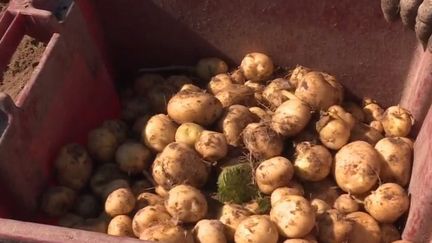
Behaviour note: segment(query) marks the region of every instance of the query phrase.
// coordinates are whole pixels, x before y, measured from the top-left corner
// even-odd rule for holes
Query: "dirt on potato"
[[[23,38],[12,57],[10,62],[3,74],[2,80],[1,78],[0,83],[0,92],[4,92],[10,95],[15,102],[19,94],[26,84],[30,78],[34,70],[39,63],[41,57],[46,47],[44,43],[38,41],[31,37],[26,35]],[[6,3],[0,3],[0,7],[4,7],[1,5],[6,5]]]

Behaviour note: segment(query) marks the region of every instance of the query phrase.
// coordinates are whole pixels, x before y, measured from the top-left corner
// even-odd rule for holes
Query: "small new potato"
[[[229,240],[233,241],[234,239],[234,235],[237,228],[241,221],[242,221],[252,214],[251,213],[251,212],[242,207],[242,206],[234,204],[225,204],[222,208],[219,217],[218,217],[220,222],[224,224],[226,228],[227,239],[229,242]]]
[[[159,241],[165,243],[193,243],[193,239],[189,233],[183,228],[172,223],[163,223],[159,224],[153,225],[143,230],[138,239],[153,242]]]
[[[114,156],[118,146],[119,142],[116,135],[113,131],[106,127],[99,127],[89,132],[88,136],[87,145],[88,151],[91,156],[96,160],[102,162],[110,162],[114,160]]]
[[[296,145],[296,151],[294,163],[294,168],[296,176],[303,180],[312,181],[319,181],[323,179],[329,175],[331,168],[333,159],[331,154],[324,146],[318,145],[314,145],[308,142],[303,142]]]
[[[373,121],[371,122],[370,122],[369,126],[374,129],[380,133],[383,133],[384,131],[384,129],[381,121]]]
[[[230,76],[233,82],[233,83],[240,84],[244,84],[246,82],[246,78],[243,73],[240,69],[237,69],[232,72],[231,72]]]
[[[130,217],[126,215],[118,215],[113,218],[108,225],[107,234],[110,235],[117,236],[121,236],[134,237],[133,231],[132,228],[132,221]]]
[[[399,185],[394,183],[386,183],[381,185],[374,191],[370,195],[365,198],[364,203],[365,210],[373,217],[378,221],[382,223],[391,223],[395,222],[398,218],[408,210],[409,206],[409,200],[407,192]]]
[[[200,191],[195,188],[191,186],[185,185],[179,185],[174,187],[168,192],[168,196],[165,205],[166,209],[170,215],[174,218],[179,220],[183,222],[196,222],[205,217],[208,207],[206,199],[204,195]]]
[[[255,99],[256,103],[264,103],[265,101],[263,96],[263,92],[266,86],[260,83],[254,82],[250,80],[246,82],[245,81],[244,85],[252,89],[254,93],[254,95],[253,95]],[[253,104],[248,104],[248,106],[251,106]]]
[[[250,53],[245,56],[241,62],[240,69],[243,73],[247,80],[258,81],[264,81],[270,77],[273,73],[274,67],[272,60],[266,55],[262,53],[254,52],[255,53]]]
[[[289,83],[290,82],[292,86],[297,87],[299,82],[301,81],[308,72],[312,71],[311,69],[300,65],[297,65],[295,69],[293,71],[292,69],[291,75],[289,79]]]
[[[365,118],[364,120],[369,123],[375,120],[380,121],[384,112],[384,109],[373,100],[369,99],[370,98],[365,98],[364,103],[363,111]]]
[[[345,109],[338,105],[334,105],[330,107],[329,107],[327,111],[327,112],[330,116],[334,118],[343,120],[349,127],[351,129],[353,128],[356,123],[356,118],[350,113],[346,111],[345,110]]]
[[[301,101],[297,99],[290,99],[283,103],[276,109],[271,121],[271,125],[272,129],[283,136],[289,137],[294,136],[299,133],[305,128],[309,121],[311,117],[311,110],[306,104]]]
[[[380,225],[381,235],[381,242],[384,243],[391,243],[397,241],[401,239],[401,235],[398,230],[394,225],[390,224],[382,224]]]
[[[353,226],[348,238],[348,242],[353,243],[381,243],[381,231],[379,226],[375,219],[368,214],[363,212],[355,212],[347,215],[346,219],[353,222]]]
[[[79,190],[85,186],[89,179],[92,171],[93,165],[92,161],[84,147],[78,144],[69,144],[62,147],[55,161],[55,166],[57,175],[57,179],[60,185],[66,186],[70,188],[75,190]]]
[[[286,237],[293,238],[300,238],[307,235],[311,231],[315,225],[315,212],[313,208],[310,204],[304,197],[300,196],[293,195],[289,195],[284,199],[278,202],[271,208],[270,215],[271,220],[277,225],[280,234]]]
[[[236,229],[234,238],[236,243],[259,243],[263,242],[270,243],[277,243],[279,236],[277,228],[267,215],[254,215],[248,217],[241,222]]]
[[[283,141],[281,137],[267,125],[263,123],[249,123],[243,131],[243,142],[245,146],[253,156],[257,159],[262,160],[277,156],[281,154],[283,149]]]
[[[76,196],[75,192],[69,188],[61,186],[54,186],[49,188],[43,193],[42,197],[41,208],[44,213],[51,217],[57,217],[66,214],[68,210],[72,207],[75,200]]]
[[[165,199],[162,197],[156,194],[148,192],[143,192],[136,197],[136,204],[135,208],[138,210],[148,206],[159,205],[164,205],[164,203]]]
[[[254,90],[249,87],[245,85],[237,84],[232,84],[227,88],[219,92],[215,95],[215,98],[219,100],[222,105],[223,109],[224,108],[237,104],[250,106],[251,105],[256,105],[256,102],[254,98],[254,94],[255,94]]]
[[[180,89],[179,91],[183,91],[198,92],[203,92],[203,90],[199,87],[195,85],[191,84],[184,84]]]
[[[390,106],[384,113],[381,120],[383,128],[385,132],[386,136],[390,136],[405,137],[410,133],[412,126],[414,122],[412,115],[409,111],[399,106]]]
[[[262,95],[266,102],[273,107],[277,108],[278,107],[284,102],[289,99],[288,98],[288,97],[284,95],[284,91],[291,91],[295,90],[291,83],[287,79],[281,78],[277,78],[272,81],[267,85],[262,93]]]
[[[348,242],[349,235],[353,228],[353,222],[346,219],[345,215],[338,211],[339,210],[331,209],[321,215],[318,220],[318,234],[319,242],[326,243],[332,243],[336,242],[337,243]]]
[[[218,74],[225,73],[228,71],[228,65],[222,60],[218,58],[214,57],[210,57],[208,58],[204,58],[200,59],[196,66],[196,72],[197,74],[202,80],[207,81],[212,77]]]
[[[178,127],[176,132],[175,135],[175,141],[178,142],[184,143],[193,148],[194,147],[196,142],[200,136],[204,129],[203,127],[195,123],[183,123]]]
[[[123,179],[117,179],[109,182],[105,185],[101,194],[102,195],[100,195],[103,200],[106,200],[109,195],[114,191],[118,189],[123,188],[128,189],[129,187],[129,183],[127,180]]]
[[[347,214],[361,210],[360,209],[360,207],[358,203],[353,197],[348,194],[341,194],[336,200],[333,205],[333,207],[342,213]]]
[[[274,206],[279,200],[283,200],[285,198],[290,195],[293,195],[304,196],[304,191],[301,185],[302,184],[295,183],[297,184],[293,184],[292,181],[288,186],[282,187],[280,187],[274,190],[271,194],[271,199],[270,197],[271,202],[271,206]]]
[[[357,141],[348,144],[341,148],[335,155],[334,172],[335,179],[340,188],[346,192],[356,194],[361,194],[367,192],[374,186],[378,179],[380,172],[382,160],[378,152],[368,143],[361,141]]]
[[[223,158],[227,155],[228,151],[228,145],[225,136],[221,133],[205,130],[201,134],[195,144],[195,150],[201,155],[204,160],[209,161],[215,161],[219,160]]]
[[[343,146],[348,143],[350,136],[350,132],[351,128],[346,122],[341,119],[335,119],[327,116],[323,116],[317,124],[317,131],[319,134],[320,141],[328,148],[334,150],[338,150]]]
[[[109,194],[105,202],[105,212],[112,217],[119,215],[127,214],[131,212],[134,208],[135,206],[136,200],[133,194],[130,189],[126,188],[120,188],[116,190],[115,190]]]
[[[194,237],[195,243],[227,243],[227,238],[226,240],[224,225],[218,220],[214,220],[204,219],[199,221],[198,221],[192,231]]]
[[[143,231],[153,225],[163,223],[169,222],[171,219],[171,217],[166,210],[163,205],[155,205],[153,206],[148,206],[141,209],[137,211],[132,220],[132,228],[133,232],[136,237],[139,237]]]
[[[222,113],[222,106],[221,102],[212,95],[208,93],[200,92],[187,91],[180,91],[169,100],[167,107],[168,115],[176,122],[180,124],[188,122],[192,122],[204,126],[208,126],[212,124],[219,118]]]
[[[164,198],[166,198],[168,195],[168,190],[163,187],[159,185],[155,187],[155,193],[160,196]]]
[[[147,124],[142,132],[142,138],[145,144],[151,149],[155,151],[160,152],[170,143],[175,141],[175,134],[178,127],[177,124],[166,115],[162,114],[158,114],[151,117],[147,123]]]
[[[292,178],[294,173],[294,169],[293,166],[289,160],[281,156],[277,156],[266,160],[261,162],[257,168],[255,172],[255,179],[258,186],[259,190],[265,194],[270,194],[276,189],[280,187],[287,186]]]
[[[230,87],[233,83],[233,82],[231,78],[228,74],[222,73],[224,74],[219,74],[211,78],[211,79],[207,86],[208,91],[214,95],[215,95],[221,91],[226,89]]]
[[[252,112],[250,112],[248,108],[242,105],[232,105],[226,109],[224,114],[219,121],[219,126],[225,136],[227,143],[232,146],[237,147],[241,144],[241,134],[244,128],[249,124],[257,120]]]
[[[409,181],[411,173],[412,161],[413,152],[411,146],[407,143],[400,137],[388,137],[380,140],[375,146],[375,148],[382,157],[383,159],[383,163],[381,167],[380,178],[383,182],[394,182],[402,186],[406,186]]]
[[[184,143],[173,142],[166,146],[164,150],[158,155],[153,163],[152,172],[153,178],[157,184],[166,189],[169,189],[178,184],[187,184],[199,188],[205,184],[209,175],[209,169],[206,164],[202,161],[197,152]]]
[[[325,200],[317,199],[312,199],[310,202],[311,206],[314,208],[317,218],[320,218],[326,211],[331,209],[331,206],[324,201]]]
[[[99,200],[97,199],[95,195],[91,194],[83,194],[77,197],[73,210],[76,214],[84,218],[88,218],[97,217],[100,213],[101,209]]]
[[[103,122],[102,127],[109,129],[115,136],[119,144],[125,141],[127,137],[128,129],[127,124],[121,120],[115,119],[117,120],[108,120]]]
[[[259,107],[258,107],[254,106],[256,107],[251,107],[250,106],[249,111],[262,121],[267,122],[265,121],[270,121],[272,116],[272,112],[271,111],[267,111]]]
[[[136,174],[140,173],[149,166],[149,162],[151,155],[150,150],[140,143],[132,142],[126,142],[118,147],[116,154],[116,161],[119,166],[120,170],[129,174]]]

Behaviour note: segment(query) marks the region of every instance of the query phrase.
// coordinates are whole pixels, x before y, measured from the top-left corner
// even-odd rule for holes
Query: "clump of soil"
[[[41,57],[45,49],[45,44],[36,40],[29,36],[24,36],[24,37],[18,46],[17,49],[13,55],[9,64],[3,75],[2,79],[0,81],[0,92],[4,92],[8,94],[15,100],[20,92],[24,87],[31,76],[35,68],[39,63]]]

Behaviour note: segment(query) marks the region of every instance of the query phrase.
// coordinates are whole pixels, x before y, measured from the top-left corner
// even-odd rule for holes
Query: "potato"
[[[244,85],[252,89],[254,93],[254,95],[253,95],[257,103],[262,104],[265,102],[263,95],[263,92],[266,86],[260,83],[254,82],[250,80],[246,82],[245,81]]]
[[[176,142],[168,144],[163,151],[158,155],[153,163],[152,173],[154,181],[159,185],[169,190],[173,186],[179,184],[188,184],[198,188],[202,186],[206,183],[209,173],[209,169],[206,164],[202,161],[197,152],[186,145],[186,144]]]
[[[333,105],[340,104],[342,100],[342,96],[343,90],[341,87],[334,87],[338,84],[334,77],[327,74],[320,72],[312,71],[304,75],[303,79],[300,80],[294,94],[301,100],[305,102],[311,106],[312,110],[326,110]]]
[[[254,215],[248,217],[241,222],[236,229],[234,238],[236,243],[259,243],[263,242],[270,243],[277,243],[279,237],[277,228],[267,215]]]
[[[166,210],[163,205],[156,205],[152,206],[148,206],[141,209],[137,211],[132,220],[132,229],[135,235],[135,236],[140,237],[141,233],[147,228],[148,228],[153,225],[168,222],[171,220],[171,217]]]
[[[409,206],[409,200],[407,192],[399,185],[394,183],[386,183],[381,185],[374,191],[370,195],[365,198],[364,205],[366,211],[373,217],[378,221],[382,223],[391,223],[395,222],[398,218],[408,210]]]
[[[384,131],[384,129],[381,122],[379,121],[372,121],[372,123],[371,121],[369,125],[372,129],[373,128],[380,133],[383,133]]]
[[[381,232],[378,224],[369,214],[362,212],[355,212],[347,215],[345,218],[353,222],[353,226],[348,238],[348,242],[353,243],[366,243],[364,242],[373,243],[380,243],[381,237]]]
[[[218,123],[220,130],[222,130],[228,144],[232,146],[237,147],[241,144],[241,134],[244,128],[249,124],[256,121],[256,117],[247,107],[240,105],[233,105],[228,107]]]
[[[135,206],[136,200],[133,194],[130,189],[126,188],[120,188],[116,190],[115,190],[109,194],[105,202],[105,212],[112,217],[119,215],[126,214],[130,213],[134,208]]]
[[[108,224],[103,218],[99,217],[97,218],[93,218],[85,219],[84,221],[73,226],[73,228],[82,230],[95,232],[102,233],[106,233],[107,231]]]
[[[406,186],[409,181],[411,173],[413,151],[409,144],[406,143],[402,138],[398,137],[392,137],[388,138],[384,138],[378,142],[375,146],[375,148],[382,157],[383,158],[383,162],[381,167],[380,178],[383,182],[393,182],[398,184],[402,186]]]
[[[178,142],[184,143],[193,148],[194,147],[196,142],[203,131],[204,129],[203,127],[197,124],[193,123],[183,123],[178,127],[176,132],[175,135],[175,141]]]
[[[399,106],[390,106],[384,113],[381,122],[386,135],[387,136],[391,136],[406,137],[410,133],[412,125],[415,123],[413,117],[409,111]]]
[[[155,85],[148,91],[147,97],[148,101],[150,105],[152,111],[156,113],[166,113],[168,101],[174,96],[177,91],[177,88],[173,85],[171,85],[167,83],[163,83]]]
[[[365,118],[364,120],[369,123],[375,120],[380,121],[384,112],[383,108],[376,103],[377,102],[368,98],[365,98],[364,103],[363,112],[365,116]]]
[[[168,197],[165,203],[166,209],[171,216],[183,222],[196,222],[205,217],[208,207],[206,199],[204,195],[200,191],[195,188],[191,186],[185,185],[179,185],[172,188],[168,193]]]
[[[158,186],[155,187],[155,193],[160,196],[164,198],[166,198],[168,195],[168,190],[163,187],[158,185]]]
[[[321,243],[348,242],[348,238],[353,228],[353,222],[346,219],[344,215],[337,210],[331,209],[322,214],[322,215],[318,220],[318,233],[319,231],[318,237]]]
[[[151,117],[151,116],[147,114],[148,115],[144,115],[137,118],[136,119],[132,127],[133,136],[134,135],[138,137],[141,137],[141,134],[145,127],[148,121]]]
[[[168,84],[172,85],[178,90],[180,90],[183,86],[188,84],[192,84],[193,82],[190,78],[184,75],[170,75],[166,80]]]
[[[237,228],[241,221],[242,221],[252,214],[251,213],[251,212],[242,207],[242,206],[234,204],[225,204],[222,208],[222,209],[218,218],[221,223],[225,225],[226,231],[227,240],[229,241],[233,241],[234,239],[234,235]]]
[[[246,82],[246,78],[243,73],[240,69],[237,69],[232,72],[231,72],[230,76],[233,82],[233,83],[240,84],[244,84]]]
[[[283,199],[279,201],[271,208],[270,215],[271,220],[277,225],[280,234],[286,237],[293,238],[300,238],[307,235],[313,228],[315,224],[315,212],[313,208],[310,204],[304,197],[295,195],[290,195]]]
[[[329,205],[324,201],[320,199],[312,199],[310,202],[311,205],[315,211],[315,214],[318,218],[323,215],[326,211],[331,209],[331,206]]]
[[[368,143],[361,141],[357,141],[348,144],[341,148],[335,155],[335,170],[334,168],[335,179],[340,188],[346,192],[356,194],[364,193],[368,191],[374,186],[378,179],[382,162],[382,160],[378,152]]]
[[[177,128],[177,124],[167,116],[163,114],[158,114],[151,117],[148,122],[145,128],[142,132],[142,138],[145,144],[151,149],[155,151],[160,152],[170,143],[175,141],[175,135]]]
[[[294,70],[292,70],[291,75],[289,79],[289,83],[290,82],[292,86],[297,87],[299,82],[301,81],[308,72],[313,71],[309,68],[299,65],[298,64]]]
[[[340,195],[340,191],[338,187],[334,181],[328,178],[325,179],[318,182],[308,182],[304,184],[305,195],[310,199],[320,199],[324,201],[329,205],[333,205],[335,201]]]
[[[334,150],[338,150],[343,146],[348,143],[350,136],[350,129],[351,131],[350,125],[341,119],[336,119],[327,115],[323,115],[316,125],[317,131],[319,134],[320,141],[328,148]]]
[[[147,99],[143,97],[129,97],[127,98],[122,100],[121,103],[122,103],[121,118],[127,121],[131,121],[141,116],[145,116],[149,112],[151,108]]]
[[[107,183],[104,187],[102,192],[101,195],[100,195],[103,200],[106,200],[109,195],[110,194],[114,191],[118,189],[123,188],[128,189],[129,187],[129,183],[127,180],[121,179],[117,179]]]
[[[225,136],[221,133],[205,130],[201,134],[195,144],[195,150],[201,155],[204,160],[209,161],[215,161],[219,160],[223,158],[227,155],[228,148],[227,142]]]
[[[61,186],[52,186],[47,189],[42,195],[41,210],[49,216],[52,217],[57,217],[66,214],[68,210],[72,207],[75,200],[76,196],[75,192],[69,188]]]
[[[203,90],[197,86],[192,84],[186,84],[182,86],[179,91],[183,91],[198,92],[203,92]]]
[[[360,106],[353,102],[344,102],[342,105],[343,109],[352,115],[357,121],[362,122],[365,120],[365,113],[364,115],[363,110]]]
[[[227,243],[227,238],[226,240],[224,225],[218,220],[212,220],[205,219],[198,221],[193,229],[193,234],[195,242],[196,243]]]
[[[338,105],[334,105],[330,107],[329,107],[327,111],[327,112],[330,116],[334,118],[343,120],[349,127],[351,129],[355,126],[356,122],[356,118],[350,113],[345,111],[345,109]]]
[[[309,121],[311,117],[311,112],[308,106],[304,103],[299,100],[295,99],[290,99],[281,104],[275,111],[271,121],[271,125],[272,129],[283,136],[289,137],[294,136],[299,133],[305,128]]]
[[[105,127],[99,127],[89,132],[88,136],[87,145],[88,151],[91,156],[96,160],[102,162],[110,162],[114,160],[115,152],[119,144],[116,134],[110,129]]]
[[[272,107],[276,108],[278,107],[288,99],[289,98],[284,95],[284,91],[292,91],[295,89],[289,81],[289,80],[282,78],[277,78],[270,82],[265,88],[262,94],[263,97],[268,104]]]
[[[115,136],[119,144],[125,141],[127,137],[128,129],[127,124],[124,122],[120,120],[108,120],[104,122],[103,121],[102,127],[109,129]]]
[[[138,210],[148,206],[159,205],[164,205],[164,198],[156,194],[148,192],[143,192],[136,197],[136,203],[135,208]]]
[[[350,141],[356,141],[361,140],[359,141],[364,141],[372,145],[374,145],[380,140],[384,137],[381,133],[374,128],[362,123],[356,123],[356,124],[351,131]]]
[[[99,201],[94,195],[90,194],[84,194],[77,197],[73,210],[76,214],[84,218],[88,218],[97,217],[97,215],[99,215],[101,210]]]
[[[134,235],[132,229],[132,221],[130,217],[126,215],[118,215],[113,218],[108,225],[107,233],[108,235],[121,236],[134,237]]]
[[[261,162],[257,168],[255,172],[255,179],[257,184],[260,191],[266,194],[270,194],[276,189],[283,186],[287,186],[292,178],[294,173],[294,169],[293,166],[289,160],[281,156],[277,156],[266,160]]]
[[[308,142],[303,142],[296,145],[296,151],[294,163],[294,168],[296,176],[301,179],[311,181],[319,181],[323,179],[329,175],[331,168],[333,159],[331,154],[324,146],[318,145],[314,145]]]
[[[224,73],[220,74],[219,74],[211,78],[211,79],[207,86],[207,90],[214,95],[215,95],[221,91],[226,89],[230,87],[233,83],[232,79],[231,78],[228,74]]]
[[[138,180],[134,182],[131,188],[131,190],[135,196],[137,196],[142,193],[145,192],[147,192],[154,187],[148,180],[142,179],[143,180]]]
[[[258,81],[264,81],[270,77],[273,73],[274,67],[272,60],[266,55],[262,53],[254,52],[255,53],[250,53],[245,56],[241,62],[240,69],[243,73],[247,80]]]
[[[259,107],[251,107],[250,106],[249,111],[257,117],[262,121],[266,122],[271,120],[272,114],[272,112],[271,111],[267,111]]]
[[[140,240],[143,240],[153,242],[159,241],[165,243],[193,243],[193,238],[183,228],[172,223],[163,223],[161,224],[156,224],[144,229],[139,237]]]
[[[348,194],[341,194],[336,200],[333,205],[334,208],[336,209],[340,212],[346,214],[358,211],[360,210],[360,207],[357,201],[352,197]]]
[[[149,166],[149,162],[151,155],[150,150],[140,143],[132,142],[126,142],[118,147],[115,157],[116,157],[116,161],[119,166],[120,170],[129,174],[136,174],[140,173]]]
[[[282,242],[284,243],[311,243],[311,241],[304,239],[288,239],[284,241]]]
[[[271,205],[273,206],[280,200],[281,200],[290,195],[295,195],[302,196],[304,195],[304,191],[301,185],[301,184],[291,182],[290,185],[289,185],[285,187],[280,187],[274,190],[271,194]]]
[[[396,227],[391,224],[382,224],[380,225],[381,235],[381,243],[391,243],[395,241],[397,241],[401,239],[401,236],[399,232]]]
[[[121,179],[126,179],[127,177],[124,173],[120,171],[117,165],[112,163],[107,163],[97,168],[97,169],[91,178],[90,182],[90,186],[93,192],[97,195],[102,195],[104,191],[107,184],[114,180]]]
[[[250,106],[251,105],[256,105],[256,103],[253,89],[245,85],[237,84],[231,84],[230,86],[223,90],[222,90],[215,95],[215,98],[219,100],[222,105],[223,109],[224,108],[237,104]]]
[[[75,190],[79,190],[85,186],[89,179],[91,174],[93,166],[92,161],[84,147],[78,144],[69,144],[62,147],[55,161],[55,166],[57,175],[57,179],[60,185],[66,186]]]
[[[226,63],[222,60],[218,58],[214,57],[210,57],[208,58],[204,58],[200,59],[196,66],[196,72],[197,74],[202,80],[207,81],[212,77],[218,74],[225,73],[228,71],[228,67]]]
[[[84,222],[84,218],[78,215],[72,213],[68,213],[59,218],[59,219],[57,223],[59,226],[64,227],[71,228],[76,225],[81,224]]]
[[[167,106],[168,114],[173,120],[179,124],[190,122],[196,123],[203,126],[208,126],[212,124],[219,118],[222,113],[222,105],[219,100],[212,95],[207,93],[201,92],[184,91],[180,91],[174,96],[170,99]]]
[[[156,74],[149,73],[145,74],[144,74],[137,78],[134,82],[134,89],[135,93],[141,96],[146,96],[149,92],[149,91],[153,86],[158,84],[165,83],[165,79],[160,75]]]
[[[283,141],[281,137],[274,131],[270,127],[263,123],[249,123],[243,131],[243,142],[245,146],[254,157],[259,160],[269,159],[269,158],[277,156],[281,154],[283,149]]]

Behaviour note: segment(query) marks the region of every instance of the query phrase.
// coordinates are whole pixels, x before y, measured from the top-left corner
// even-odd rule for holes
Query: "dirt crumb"
[[[0,82],[0,92],[4,92],[8,94],[15,100],[20,92],[24,87],[31,76],[35,68],[39,63],[41,57],[45,49],[45,44],[36,40],[31,37],[26,35],[22,40],[18,46],[16,51],[13,55],[9,64],[6,69]]]

